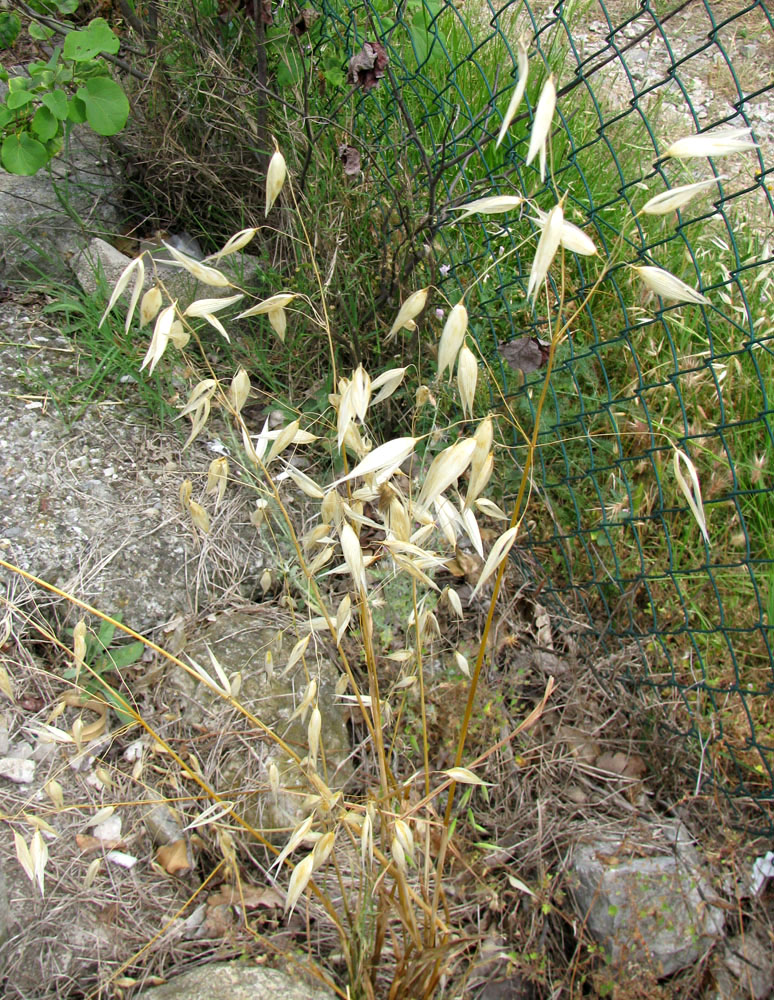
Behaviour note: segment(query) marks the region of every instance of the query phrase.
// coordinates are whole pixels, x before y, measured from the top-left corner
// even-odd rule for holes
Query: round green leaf
[[[31,176],[47,163],[49,158],[45,148],[40,142],[33,139],[28,133],[24,132],[19,135],[13,135],[7,136],[0,148],[0,161],[6,170],[17,175]]]
[[[7,107],[11,110],[17,109],[25,105],[33,100],[33,95],[25,90],[16,90],[8,93],[6,100]]]
[[[116,53],[119,48],[119,39],[103,18],[95,18],[86,29],[68,32],[65,38],[63,49],[63,57],[77,61],[84,61],[89,60],[101,53]]]
[[[97,77],[87,81],[83,87],[79,88],[77,95],[84,102],[86,119],[93,130],[103,136],[114,135],[124,127],[129,114],[129,103],[121,87],[109,77]]]
[[[84,102],[78,95],[69,100],[67,117],[69,121],[76,123],[82,123],[86,121],[86,108]]]
[[[59,129],[59,121],[46,106],[41,106],[36,112],[32,120],[31,126],[32,130],[41,141],[45,142],[54,137]]]
[[[3,10],[0,14],[0,49],[9,48],[14,42],[20,33],[21,27],[21,21],[17,14]]]
[[[28,27],[28,32],[31,38],[37,40],[46,40],[52,37],[55,33],[53,29],[44,26],[35,21],[31,21]]]
[[[45,94],[41,98],[42,102],[57,119],[63,120],[67,117],[68,111],[68,105],[67,96],[65,92],[61,90],[55,90]]]

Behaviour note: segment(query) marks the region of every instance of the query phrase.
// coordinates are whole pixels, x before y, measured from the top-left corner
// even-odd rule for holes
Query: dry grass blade
[[[714,187],[721,181],[727,179],[727,175],[720,175],[707,180],[672,188],[653,197],[646,202],[640,210],[640,214],[661,215],[669,214],[682,208],[701,192]]]
[[[206,265],[190,257],[164,241],[164,246],[172,256],[174,260],[200,282],[211,287],[231,287],[231,283],[227,277],[215,268]]]
[[[674,472],[679,486],[699,527],[707,545],[710,545],[699,480],[695,467],[689,456],[675,447],[674,451],[673,464]],[[690,480],[690,486],[682,472],[682,465],[686,467]]]
[[[471,595],[471,600],[476,596],[489,578],[496,570],[508,553],[514,542],[518,531],[518,526],[516,525],[506,531],[498,538],[489,554],[483,567],[478,581]]]
[[[132,304],[127,314],[124,330],[128,331],[136,302],[144,282],[145,270],[144,262],[142,257],[138,257],[128,264],[119,277],[111,295],[107,306],[100,320],[99,327],[103,325],[104,321],[127,287],[132,276],[136,271],[136,277],[134,291],[132,297]]]
[[[528,54],[525,38],[521,35],[518,41],[517,63],[518,67],[518,81],[508,105],[498,136],[495,148],[499,147],[522,101],[527,85],[529,65]]]

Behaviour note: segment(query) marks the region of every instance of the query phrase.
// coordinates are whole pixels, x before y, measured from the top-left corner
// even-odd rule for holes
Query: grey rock
[[[141,991],[137,996],[137,1000],[210,1000],[215,997],[233,1000],[333,1000],[335,993],[309,980],[305,982],[292,978],[279,970],[233,962],[225,962],[201,966],[183,973],[160,986]]]
[[[69,260],[96,234],[115,229],[117,216],[113,201],[118,184],[117,173],[106,154],[105,142],[86,127],[76,127],[72,131],[69,141],[61,155],[51,162],[50,168],[30,177],[9,174],[0,168],[0,274],[7,279],[29,276],[40,269],[49,276],[62,278],[69,274]],[[4,94],[6,85],[0,82],[0,94]]]
[[[121,959],[123,943],[119,929],[101,920],[97,908],[84,905],[68,908],[66,925],[55,911],[47,913],[30,895],[31,883],[24,877],[11,886],[15,922],[5,944],[0,950],[0,969],[5,961],[11,970],[4,995],[22,1000],[39,997],[70,996],[76,983],[94,975],[97,955],[101,963],[117,965]]]
[[[726,940],[715,959],[713,966],[716,988],[711,1000],[765,1000],[774,994],[774,957],[771,944],[765,941],[761,935],[749,929],[744,935],[737,935]]]
[[[215,656],[228,677],[238,671],[243,675],[238,701],[303,758],[307,744],[307,718],[291,718],[306,689],[307,679],[302,661],[283,676],[283,668],[295,643],[295,636],[267,625],[265,617],[257,613],[237,612],[220,614],[213,624],[185,649],[185,654],[214,676],[208,648]],[[310,811],[306,796],[312,789],[294,762],[269,738],[255,739],[255,733],[250,741],[250,780],[245,788],[245,748],[235,740],[218,758],[220,787],[239,789],[244,796],[237,808],[249,823],[271,837],[278,831],[276,839],[287,840],[287,829],[296,825]],[[334,698],[338,672],[319,646],[316,657],[310,645],[306,660],[318,684],[317,702],[322,718],[321,741],[326,763],[318,762],[318,771],[333,791],[339,790],[352,773],[348,759],[351,747],[344,711]],[[223,703],[216,693],[178,669],[171,679],[184,697],[183,717],[189,725],[202,724],[222,711]],[[281,789],[275,799],[269,792],[268,770],[272,762],[277,764]],[[274,667],[271,677],[266,670],[266,652],[270,652]]]
[[[13,757],[0,758],[0,777],[19,784],[26,784],[34,781],[35,767],[35,761]]]
[[[572,852],[570,886],[576,910],[590,933],[606,947],[615,966],[622,967],[629,963],[649,968],[661,978],[695,962],[708,950],[722,933],[724,922],[723,911],[707,903],[714,895],[699,855],[685,827],[672,821],[656,824],[641,821],[618,831],[597,831],[584,838]]]
[[[151,251],[152,263],[146,254],[144,287],[148,289],[158,282],[162,283],[171,297],[177,300],[180,308],[184,308],[197,298],[222,298],[235,294],[238,288],[211,286],[198,282],[184,269],[169,262],[171,256],[163,246]],[[73,271],[83,290],[90,295],[98,291],[103,279],[108,290],[112,290],[118,279],[132,259],[121,252],[103,239],[93,238],[85,249],[76,256],[73,262]],[[243,254],[233,254],[219,262],[208,263],[222,272],[237,286],[242,287],[254,285],[255,260]],[[134,286],[132,280],[124,297],[127,301]]]
[[[163,800],[160,795],[157,804],[151,805],[143,815],[143,821],[154,844],[160,846],[171,844],[183,837],[183,829],[170,807]]]

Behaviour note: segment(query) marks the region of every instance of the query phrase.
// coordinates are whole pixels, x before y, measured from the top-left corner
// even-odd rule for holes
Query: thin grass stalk
[[[417,671],[420,689],[420,701],[422,724],[423,758],[424,773],[425,795],[429,795],[430,790],[429,742],[426,709],[424,679],[423,673],[422,642],[421,631],[417,601],[417,582],[413,575],[411,579],[412,587],[412,599],[416,640]]]
[[[485,656],[498,598],[508,561],[507,556],[498,568],[473,672],[453,766],[461,766],[465,744],[474,706],[477,689]],[[516,499],[513,506],[509,528],[515,527],[523,516],[521,512],[537,445],[543,408],[547,396],[557,348],[567,327],[565,323],[559,327],[552,337],[544,379],[536,410],[533,430],[530,439]],[[445,835],[438,857],[433,908],[434,916],[437,910],[448,839]],[[451,821],[457,782],[450,783],[444,819],[444,830],[448,831]],[[565,295],[561,295],[558,312],[560,316]]]
[[[360,592],[359,600],[361,631],[364,639],[364,649],[369,680],[369,693],[371,698],[372,730],[379,768],[381,791],[385,801],[389,794],[388,775],[394,787],[395,782],[388,765],[384,745],[381,717],[378,676],[375,653],[373,646],[372,628],[366,617],[369,613],[367,606],[367,600],[364,594]],[[367,716],[365,708],[361,702],[361,711]]]
[[[292,198],[297,220],[303,232],[306,245],[309,249],[311,262],[320,294],[320,300],[324,318],[324,326],[328,342],[331,361],[334,386],[338,385],[338,379],[334,346],[331,330],[331,325],[326,302],[326,286],[317,264],[316,256],[298,204],[290,175],[288,175],[285,182]],[[346,472],[346,456],[344,456],[345,470]]]

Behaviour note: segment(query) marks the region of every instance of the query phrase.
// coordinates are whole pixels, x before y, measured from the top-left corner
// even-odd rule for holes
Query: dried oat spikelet
[[[284,158],[279,149],[275,147],[275,151],[270,159],[267,171],[266,186],[266,193],[265,218],[269,213],[281,191],[285,181],[287,172],[286,163]]]
[[[468,325],[468,312],[463,302],[458,302],[450,311],[443,329],[439,343],[438,352],[438,374],[441,379],[448,368],[451,375],[457,356],[463,344]]]
[[[221,456],[212,460],[209,466],[206,488],[207,495],[215,494],[216,498],[216,505],[220,503],[225,493],[229,472],[229,464],[228,460],[225,456]]]
[[[306,889],[311,879],[314,868],[314,853],[312,852],[294,867],[293,873],[289,882],[285,906],[285,912],[291,915],[298,899]]]
[[[680,303],[697,304],[710,304],[710,300],[705,296],[666,270],[655,266],[632,266],[638,276],[649,289],[661,298],[672,300]]]
[[[496,196],[489,196],[471,201],[459,206],[453,207],[453,211],[459,211],[463,213],[453,221],[457,224],[475,214],[501,214],[513,211],[523,205],[525,200],[522,196],[498,195]]]
[[[478,372],[478,366],[475,355],[464,343],[459,353],[458,364],[458,388],[463,414],[467,414],[472,420]]]
[[[469,465],[476,447],[476,442],[472,437],[458,441],[437,455],[430,467],[420,493],[417,503],[419,507],[426,507],[445,491],[450,485],[458,479]]]
[[[549,268],[560,245],[564,221],[562,208],[561,204],[557,204],[550,211],[543,226],[530,274],[527,292],[527,299],[532,298],[539,292],[543,285]]]
[[[700,193],[713,187],[722,180],[727,179],[727,175],[720,175],[707,180],[671,188],[649,199],[637,214],[664,215],[676,211],[687,204]]]
[[[395,337],[400,329],[404,328],[418,316],[423,310],[426,304],[429,288],[427,287],[417,291],[410,295],[402,305],[392,326],[385,339],[385,343],[391,342]]]
[[[141,328],[154,319],[158,313],[161,307],[163,299],[161,290],[158,286],[154,286],[146,291],[141,300],[140,305],[140,313],[139,322]]]
[[[671,144],[665,152],[663,157],[672,157],[682,159],[701,157],[714,157],[752,150],[758,148],[757,144],[751,139],[751,130],[748,126],[743,128],[719,129],[713,132],[702,133],[684,137]]]
[[[235,412],[239,414],[248,398],[251,387],[249,376],[244,368],[240,368],[232,380],[231,384],[228,391],[228,399]]]
[[[553,74],[548,77],[544,84],[537,105],[531,133],[526,163],[530,165],[537,155],[540,154],[541,178],[541,184],[545,179],[545,163],[546,149],[556,105],[556,89]]]
[[[318,706],[316,704],[310,716],[310,720],[307,728],[307,732],[309,751],[308,755],[310,765],[316,770],[321,730],[321,714]]]

